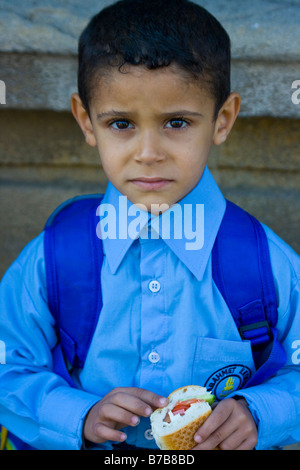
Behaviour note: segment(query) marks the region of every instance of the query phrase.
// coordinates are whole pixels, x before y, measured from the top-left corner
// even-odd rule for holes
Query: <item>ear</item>
[[[90,119],[88,113],[83,105],[81,100],[78,94],[74,93],[71,97],[71,107],[73,115],[78,123],[85,137],[86,143],[93,147],[97,146],[96,145],[96,141],[93,130],[92,124]]]
[[[225,142],[234,124],[239,112],[241,103],[241,96],[236,92],[232,92],[229,96],[226,101],[223,105],[219,112],[215,125],[215,129],[213,141],[214,145],[219,145]]]

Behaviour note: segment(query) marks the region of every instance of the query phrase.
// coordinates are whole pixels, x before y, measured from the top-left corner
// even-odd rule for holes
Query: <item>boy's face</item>
[[[195,187],[201,178],[212,146],[225,140],[230,130],[226,118],[213,121],[215,106],[214,100],[205,89],[183,76],[182,72],[171,67],[151,71],[139,66],[128,66],[124,74],[115,69],[101,79],[90,106],[90,119],[81,105],[78,95],[72,96],[72,109],[90,145],[97,146],[105,173],[113,185],[134,204],[144,204],[150,212],[152,204],[165,204],[171,206],[180,200]]]

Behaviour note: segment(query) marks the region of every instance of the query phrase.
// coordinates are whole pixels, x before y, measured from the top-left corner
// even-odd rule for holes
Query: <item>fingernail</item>
[[[194,436],[194,440],[198,443],[200,443],[202,440],[201,436],[197,434]]]
[[[124,441],[125,439],[126,441],[127,435],[126,434],[122,433],[120,437],[122,438],[120,439]]]
[[[160,397],[159,402],[161,405],[166,405],[168,403],[168,399],[166,398],[161,398]]]
[[[152,409],[149,407],[148,406],[145,410],[145,414],[148,416],[152,414]]]
[[[131,421],[134,425],[138,425],[140,421],[140,418],[137,416],[133,416],[135,417],[132,417]]]

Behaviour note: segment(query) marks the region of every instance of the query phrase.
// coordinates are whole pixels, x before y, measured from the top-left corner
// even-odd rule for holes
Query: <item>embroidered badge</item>
[[[251,371],[248,367],[238,364],[234,364],[222,368],[218,370],[208,378],[205,384],[206,389],[211,392],[215,395],[218,400],[224,399],[233,392],[243,388],[251,377]]]

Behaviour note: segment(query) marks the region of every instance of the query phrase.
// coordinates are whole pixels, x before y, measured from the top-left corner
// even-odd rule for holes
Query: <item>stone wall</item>
[[[40,232],[51,211],[62,201],[77,194],[105,191],[106,182],[96,150],[86,145],[79,129],[70,112],[69,97],[76,88],[76,55],[78,35],[91,16],[111,1],[68,1],[48,0],[41,2],[0,0],[0,78],[6,85],[6,104],[0,104],[0,240],[0,277],[26,243]],[[209,0],[198,2],[209,9],[224,25],[232,38],[232,87],[243,95],[241,113],[228,141],[224,145],[213,150],[209,165],[224,194],[232,200],[247,209],[272,228],[298,251],[300,247],[299,226],[300,161],[299,156],[300,124],[300,104],[292,102],[293,82],[300,79],[300,1],[253,0],[237,1]]]

